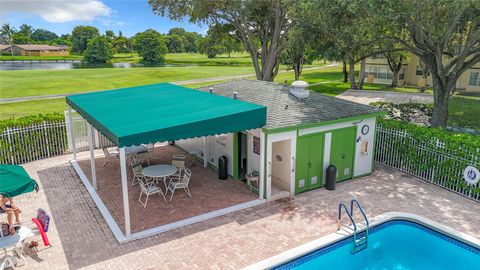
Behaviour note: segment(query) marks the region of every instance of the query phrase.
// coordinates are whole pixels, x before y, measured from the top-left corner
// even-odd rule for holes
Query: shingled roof
[[[13,45],[24,50],[31,51],[59,51],[64,50],[67,48],[63,47],[49,45],[39,44],[20,44],[16,45]]]
[[[383,111],[374,107],[332,97],[321,94],[311,91],[309,97],[305,99],[299,99],[289,94],[288,87],[276,83],[252,80],[236,80],[198,88],[203,91],[208,91],[212,86],[214,94],[233,97],[233,92],[238,92],[238,99],[267,107],[267,122],[265,128],[269,129],[273,129],[326,122],[353,117],[376,114],[382,114]]]

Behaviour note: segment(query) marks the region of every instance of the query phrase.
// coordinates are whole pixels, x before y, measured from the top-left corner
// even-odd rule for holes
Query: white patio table
[[[3,249],[6,255],[7,251],[7,249],[12,248],[15,253],[23,260],[23,262],[24,266],[26,262],[23,253],[23,242],[24,242],[26,238],[35,236],[32,230],[24,226],[21,226],[17,233],[13,235],[10,236],[0,237],[0,249]]]
[[[159,165],[154,165],[146,167],[142,170],[142,174],[147,177],[149,177],[155,179],[156,181],[160,180],[164,182],[165,188],[166,189],[167,188],[166,179],[167,177],[172,175],[176,173],[177,169],[175,166],[166,164],[161,164]]]

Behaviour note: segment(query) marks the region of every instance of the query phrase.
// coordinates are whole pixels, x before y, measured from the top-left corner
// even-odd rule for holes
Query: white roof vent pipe
[[[213,88],[211,86],[209,89],[209,93],[212,94],[213,94]]]
[[[291,87],[289,92],[294,96],[300,99],[308,98],[309,96],[309,90],[307,90],[307,88],[309,85],[307,82],[303,81],[295,81],[290,85],[293,87]]]
[[[238,99],[238,92],[233,92],[233,97],[234,99]]]

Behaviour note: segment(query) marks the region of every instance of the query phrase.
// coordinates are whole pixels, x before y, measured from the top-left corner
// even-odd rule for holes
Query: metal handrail
[[[340,230],[341,225],[341,221],[342,205],[354,228],[354,243],[356,240],[356,234],[357,228],[356,224],[348,210],[345,204],[341,203],[339,205],[338,223],[338,229],[336,230]]]
[[[366,223],[367,229],[367,233],[368,235],[369,222],[361,206],[357,200],[356,199],[352,199],[351,201],[350,208],[350,215],[353,216],[353,210],[354,204],[356,204],[360,211]]]

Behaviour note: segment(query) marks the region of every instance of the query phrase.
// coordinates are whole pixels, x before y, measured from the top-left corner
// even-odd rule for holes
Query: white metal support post
[[[265,186],[265,169],[266,155],[265,151],[266,135],[265,133],[261,131],[260,134],[260,161],[259,190],[259,197],[260,199],[264,198]]]
[[[74,126],[72,114],[72,109],[69,105],[68,108],[68,112],[69,126],[69,130],[70,134],[72,151],[73,155],[73,159],[75,160],[77,159],[76,150],[76,146],[74,132]]]
[[[125,232],[125,236],[128,240],[131,237],[130,218],[129,204],[128,193],[128,182],[127,175],[126,154],[125,147],[120,147],[119,150],[120,160],[121,174],[122,192],[123,202],[124,212]]]
[[[208,165],[208,159],[207,159],[208,157],[207,136],[204,136],[203,139],[204,149],[203,153],[203,157],[204,167],[207,167]]]
[[[87,123],[88,140],[89,144],[90,156],[91,165],[92,181],[93,186],[96,191],[97,189],[97,180],[95,163],[94,148],[93,131],[92,133],[93,128],[91,124]]]

